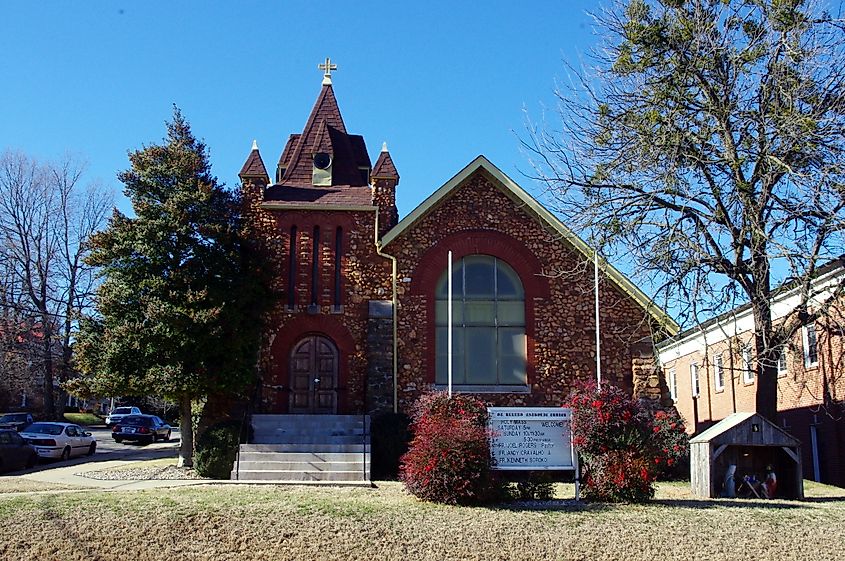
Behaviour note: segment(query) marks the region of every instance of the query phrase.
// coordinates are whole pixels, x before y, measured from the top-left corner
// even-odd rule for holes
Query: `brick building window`
[[[674,367],[667,370],[667,383],[670,395],[673,401],[677,401],[678,397],[677,386],[677,382],[676,371]]]
[[[723,362],[723,358],[721,354],[714,356],[714,383],[716,392],[723,391],[725,387],[724,371]]]
[[[805,367],[813,367],[818,365],[818,358],[817,337],[816,328],[813,322],[802,327],[802,334],[804,358]]]
[[[744,383],[749,384],[753,383],[755,378],[755,373],[751,358],[751,348],[748,344],[741,347],[741,360],[743,372],[743,379]]]
[[[454,385],[475,386],[523,386],[527,385],[526,364],[525,298],[522,284],[518,276],[510,266],[495,257],[484,255],[468,255],[453,264],[452,296],[453,348],[452,364]],[[447,331],[448,289],[447,271],[443,271],[437,284],[435,296],[436,362],[436,384],[446,384],[448,375],[448,335]]]
[[[788,370],[786,350],[785,346],[779,347],[778,354],[777,371],[778,377],[782,377],[786,376]]]
[[[698,397],[700,394],[699,366],[697,363],[696,363],[690,364],[690,371],[691,389],[692,397]]]

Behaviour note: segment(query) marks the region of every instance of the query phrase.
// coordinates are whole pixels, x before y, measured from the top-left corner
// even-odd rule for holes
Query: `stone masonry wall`
[[[260,359],[259,369],[263,383],[259,407],[261,412],[278,413],[287,412],[289,356],[294,345],[308,334],[324,334],[333,340],[339,352],[338,413],[359,413],[364,409],[369,350],[368,343],[368,301],[389,299],[391,288],[391,265],[389,260],[378,255],[375,246],[375,206],[373,211],[295,210],[268,210],[261,208],[263,185],[248,183],[243,190],[246,201],[252,238],[259,241],[273,271],[273,288],[279,298],[265,322],[266,326]],[[295,284],[295,306],[288,307],[289,256],[291,247],[290,232],[293,225],[297,226],[298,236]],[[317,306],[311,306],[313,234],[314,225],[320,228],[318,273],[319,285]],[[342,227],[341,290],[340,306],[335,305],[335,247],[337,226]]]
[[[493,255],[507,262],[519,274],[526,291],[526,323],[529,393],[484,393],[479,398],[493,405],[562,405],[576,380],[595,380],[595,332],[592,264],[564,241],[555,230],[540,223],[494,185],[495,179],[480,170],[466,180],[448,199],[387,246],[384,251],[398,257],[399,341],[399,407],[405,411],[423,392],[434,387],[434,291],[437,280],[446,268],[446,252],[451,248],[455,259],[474,252]],[[650,322],[643,309],[607,279],[600,278],[603,378],[632,391],[636,388],[645,397],[655,397],[655,379],[660,384],[652,366]],[[636,358],[638,381],[633,380],[632,362]],[[649,348],[644,357],[643,344]]]

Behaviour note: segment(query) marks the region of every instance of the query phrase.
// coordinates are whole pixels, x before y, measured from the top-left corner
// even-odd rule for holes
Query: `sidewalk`
[[[71,461],[68,465],[43,469],[30,473],[19,475],[20,478],[31,481],[105,490],[132,490],[171,487],[202,484],[207,484],[210,480],[182,479],[156,480],[103,480],[86,477],[76,474],[85,472],[100,471],[107,471],[124,468],[128,466],[140,464],[147,460],[175,457],[176,449],[160,449],[139,453],[120,454],[118,458],[112,460],[96,461]]]

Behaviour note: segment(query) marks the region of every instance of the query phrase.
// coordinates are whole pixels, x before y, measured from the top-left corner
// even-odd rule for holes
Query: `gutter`
[[[378,237],[379,227],[379,213],[377,209],[375,216],[375,227],[374,232],[376,252],[379,256],[390,259],[392,264],[392,272],[391,276],[392,286],[392,327],[393,349],[392,355],[393,383],[393,413],[398,413],[398,312],[397,279],[398,268],[396,256],[382,252],[382,244]]]

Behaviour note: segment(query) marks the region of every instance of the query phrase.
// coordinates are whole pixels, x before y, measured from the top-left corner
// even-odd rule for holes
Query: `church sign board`
[[[494,469],[501,470],[575,470],[570,428],[571,410],[567,408],[555,407],[488,407],[491,436],[491,450],[496,463]]]

